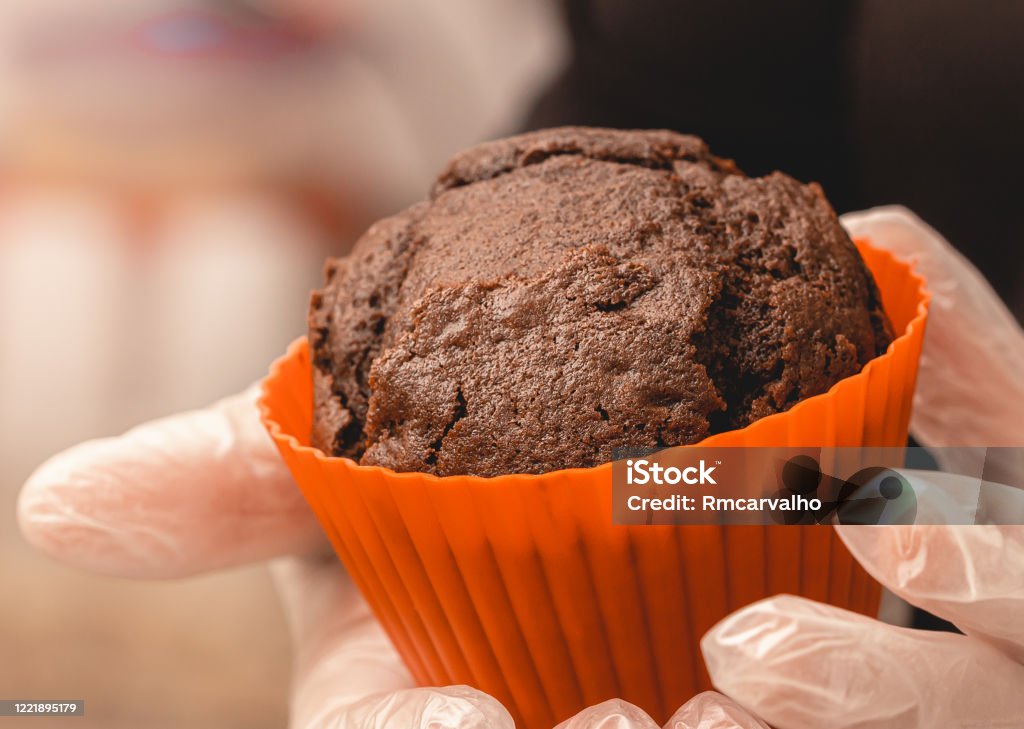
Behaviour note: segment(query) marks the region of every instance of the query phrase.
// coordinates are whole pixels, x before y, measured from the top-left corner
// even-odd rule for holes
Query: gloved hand
[[[1024,717],[1024,526],[845,526],[836,529],[853,554],[872,575],[900,597],[956,624],[966,635],[917,631],[890,626],[832,607],[788,595],[771,598],[738,611],[714,627],[701,642],[714,685],[779,729],[829,726],[863,729],[937,727],[1021,727]],[[903,208],[885,208],[844,216],[843,223],[854,237],[864,237],[916,262],[934,295],[917,386],[911,431],[924,446],[1024,446],[1024,333],[978,272],[940,236]],[[1019,479],[1024,473],[1017,451],[1000,454],[1015,461],[998,465]]]
[[[465,686],[417,690],[360,596],[327,552],[320,532],[259,423],[251,391],[206,410],[151,423],[118,438],[83,444],[50,460],[31,477],[22,494],[18,512],[27,539],[65,562],[106,573],[131,577],[173,577],[285,555],[323,555],[279,560],[274,568],[296,640],[296,672],[292,711],[292,727],[511,727],[511,718],[495,700]],[[870,727],[948,725],[959,718],[980,727],[1023,715],[1021,654],[1024,632],[1019,615],[1024,599],[1024,538],[1016,528],[846,527],[841,535],[865,566],[895,592],[959,623],[971,637],[913,633],[793,597],[772,598],[737,612],[708,633],[702,645],[716,685],[781,729],[822,725]],[[925,445],[962,444],[962,428],[971,427],[981,445],[1020,445],[1020,429],[1010,414],[1020,403],[1022,334],[985,284],[939,237],[904,211],[888,210],[844,219],[854,230],[902,255],[914,255],[936,294],[919,381],[913,430]],[[667,724],[674,729],[763,729],[767,726],[724,696],[708,692],[692,699]],[[634,706],[614,700],[586,710],[562,725],[561,729],[650,729],[655,724]],[[953,386],[961,399],[951,402],[945,396]],[[955,419],[940,412],[946,406],[957,408]],[[966,353],[965,341],[979,348]]]
[[[417,688],[367,606],[330,550],[320,529],[259,420],[254,389],[205,409],[147,423],[119,437],[83,443],[53,458],[33,473],[19,497],[19,521],[28,541],[60,561],[105,574],[133,578],[174,578],[278,557],[271,567],[295,641],[295,668],[290,725],[295,729],[317,729],[329,727],[383,728],[512,726],[510,716],[496,700],[468,687]]]
[[[19,518],[25,537],[39,549],[64,562],[101,573],[130,578],[173,578],[264,560],[274,560],[271,566],[294,637],[295,667],[290,724],[293,729],[514,729],[511,717],[496,699],[466,686],[418,689],[363,599],[333,554],[258,418],[255,388],[204,410],[177,415],[140,426],[119,437],[83,443],[49,460],[30,477],[19,498]],[[704,693],[681,709],[672,725],[676,729],[759,729],[765,727],[722,696]],[[562,725],[562,729],[651,729],[655,724],[640,709],[620,701],[609,701],[587,710]]]

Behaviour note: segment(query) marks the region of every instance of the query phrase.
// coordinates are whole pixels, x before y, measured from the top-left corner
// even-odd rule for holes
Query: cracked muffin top
[[[731,161],[713,156],[699,138],[668,132],[560,127],[479,145],[456,156],[438,178],[429,199],[370,227],[348,257],[327,261],[325,286],[312,294],[309,320],[314,386],[313,445],[328,453],[399,471],[483,475],[595,466],[611,459],[614,447],[647,448],[695,443],[710,434],[741,427],[826,390],[885,350],[892,336],[873,280],[817,184],[804,185],[781,173],[747,178]]]

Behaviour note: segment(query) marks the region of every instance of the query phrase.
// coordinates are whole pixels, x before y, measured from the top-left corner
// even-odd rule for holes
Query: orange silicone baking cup
[[[523,729],[547,729],[589,705],[618,696],[643,708],[660,723],[693,694],[711,687],[698,650],[700,638],[715,622],[739,607],[772,594],[793,593],[871,615],[877,611],[880,588],[852,558],[830,528],[785,526],[613,526],[610,465],[536,475],[512,474],[491,478],[400,473],[326,455],[309,446],[313,410],[310,363],[306,339],[299,339],[272,367],[259,402],[264,422],[335,549],[420,685],[468,684],[499,698]],[[885,251],[857,244],[881,291],[884,306],[898,336],[885,353],[823,394],[746,427],[710,437],[703,446],[821,446],[904,445],[929,299],[923,279]]]

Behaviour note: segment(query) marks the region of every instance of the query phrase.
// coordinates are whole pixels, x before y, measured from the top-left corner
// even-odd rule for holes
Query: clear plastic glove
[[[296,677],[293,691],[292,728],[334,727],[512,727],[511,718],[496,700],[466,686],[418,690],[353,585],[327,550],[320,531],[258,421],[253,390],[204,410],[150,423],[117,438],[83,444],[51,459],[28,480],[18,505],[22,528],[29,541],[60,560],[99,572],[128,577],[174,577],[284,556],[273,565],[296,641]],[[960,623],[973,637],[912,633],[796,598],[782,597],[758,603],[723,621],[702,644],[716,684],[779,728],[828,725],[863,727],[949,725],[952,716],[994,727],[999,717],[1024,715],[1024,673],[1014,659],[1022,646],[1022,542],[1018,530],[970,527],[978,531],[860,527],[844,530],[844,539],[873,574],[903,596]],[[888,210],[845,219],[854,229],[902,255],[915,254],[937,293],[920,378],[914,428],[923,444],[957,444],[965,420],[921,412],[921,408],[945,407],[948,382],[1003,382],[1007,389],[962,386],[963,417],[982,411],[969,422],[983,445],[1018,444],[1008,412],[1021,402],[1014,364],[1020,362],[1021,334],[986,286],[941,239],[904,211]],[[667,724],[674,729],[764,729],[766,725],[725,696],[708,692],[692,699]],[[619,700],[586,709],[559,729],[650,729],[655,724],[639,709]],[[963,327],[1012,341],[962,357]]]

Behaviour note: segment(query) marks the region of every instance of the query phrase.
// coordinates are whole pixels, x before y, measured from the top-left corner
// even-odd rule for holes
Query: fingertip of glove
[[[676,712],[664,726],[664,729],[768,729],[767,725],[744,709],[741,705],[730,698],[715,691],[705,691],[693,697]]]
[[[753,603],[729,615],[710,629],[701,639],[701,649],[713,680],[726,668],[733,668],[738,664],[746,661],[769,662],[781,646],[792,648],[793,641],[803,635],[827,635],[830,626],[852,621],[856,622],[870,620],[852,612],[794,595],[782,594]]]
[[[655,723],[648,714],[638,707],[622,699],[611,699],[587,708],[557,726],[556,729],[659,729]]]
[[[437,695],[427,702],[428,711],[424,715],[424,726],[433,729],[492,729],[514,729],[514,722],[508,710],[495,698],[470,686],[459,684],[436,689],[423,689]],[[462,719],[452,724],[442,723],[448,714],[449,708],[454,708],[457,716],[461,714]]]
[[[66,540],[62,538],[62,533],[67,525],[66,508],[57,497],[58,490],[71,483],[72,474],[66,465],[68,458],[80,450],[80,446],[52,457],[36,468],[23,485],[17,499],[16,519],[23,538],[37,550],[54,558],[64,560],[68,552]]]
[[[302,729],[334,729],[338,727],[373,727],[377,729],[516,729],[511,715],[497,699],[466,685],[408,689],[386,694],[366,697],[353,704],[341,704],[321,713],[303,725]]]
[[[100,574],[129,578],[156,578],[181,576],[189,573],[181,568],[180,549],[153,525],[140,518],[140,504],[133,502],[130,494],[119,487],[124,475],[115,467],[124,458],[116,437],[81,443],[48,459],[29,476],[19,494],[16,512],[20,530],[25,541],[40,552],[63,563]]]

